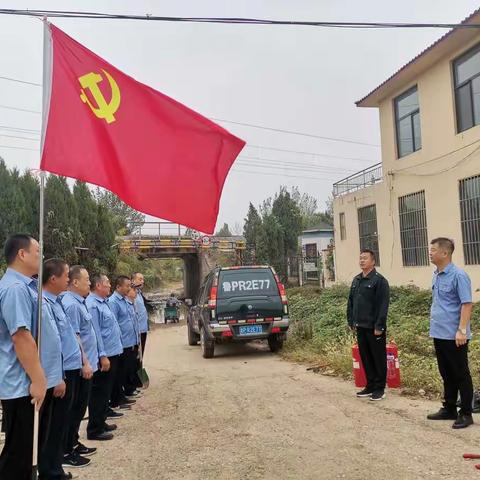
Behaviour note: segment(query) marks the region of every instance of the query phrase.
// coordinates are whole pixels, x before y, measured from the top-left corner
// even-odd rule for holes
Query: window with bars
[[[375,204],[364,207],[358,209],[359,238],[360,242],[360,250],[367,249],[374,251],[376,261],[376,265],[380,267],[380,260],[378,240],[376,205]]]
[[[418,90],[416,86],[394,99],[395,110],[395,114],[398,158],[408,155],[422,148],[421,139],[420,114]]]
[[[461,221],[464,256],[464,260],[466,265],[480,264],[480,175],[464,179],[459,182]]]
[[[345,213],[343,212],[342,211],[339,215],[340,233],[340,238],[341,240],[345,240],[346,238],[346,232],[345,217]]]
[[[399,198],[400,233],[402,256],[404,266],[429,266],[429,261],[427,223],[426,216],[425,195],[424,191],[413,193]]]
[[[454,61],[453,65],[455,96],[457,123],[457,131],[462,132],[480,123],[480,45],[478,45]]]

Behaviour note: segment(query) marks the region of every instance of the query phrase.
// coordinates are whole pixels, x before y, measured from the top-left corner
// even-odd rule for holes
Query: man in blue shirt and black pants
[[[433,337],[438,366],[444,385],[444,400],[443,407],[437,412],[426,416],[431,420],[455,420],[452,427],[456,429],[465,428],[473,424],[472,413],[473,387],[468,362],[468,342],[471,337],[470,326],[470,320],[472,309],[472,298],[471,281],[467,274],[452,263],[452,256],[454,249],[454,242],[447,238],[440,237],[431,241],[430,256],[431,261],[437,268],[434,273],[432,284],[432,299],[430,329],[430,337]],[[460,411],[457,413],[457,401],[458,393],[460,393],[461,405]]]
[[[0,383],[0,396],[3,413],[3,429],[5,433],[5,442],[0,457],[0,479],[5,480],[30,480],[32,476],[33,432],[34,413],[32,403],[39,409],[43,404],[47,389],[47,379],[40,362],[34,337],[35,333],[37,298],[37,282],[31,277],[38,274],[39,260],[39,243],[29,235],[13,235],[6,241],[4,251],[8,269],[0,281],[0,360],[2,379]]]

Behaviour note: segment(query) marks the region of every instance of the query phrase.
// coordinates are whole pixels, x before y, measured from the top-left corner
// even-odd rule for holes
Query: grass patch
[[[321,290],[317,287],[292,288],[288,290],[290,308],[291,330],[282,355],[291,360],[316,365],[325,373],[351,379],[352,375],[351,347],[354,341],[354,337],[347,327],[346,310],[349,289],[348,285],[336,285],[330,288]],[[396,341],[399,351],[403,389],[404,393],[416,395],[420,393],[430,396],[438,396],[442,394],[442,383],[438,371],[432,341],[429,337],[429,316],[431,297],[431,292],[411,287],[391,287],[391,301],[388,322],[388,338]],[[475,387],[480,388],[480,339],[475,335],[470,343],[470,367]],[[480,310],[477,306],[474,310],[472,318],[472,328],[475,333],[480,325]]]

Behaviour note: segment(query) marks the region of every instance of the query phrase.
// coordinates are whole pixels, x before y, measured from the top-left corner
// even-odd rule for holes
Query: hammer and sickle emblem
[[[109,83],[112,93],[110,102],[107,102],[102,93],[98,85],[99,83],[103,81],[102,75],[92,72],[83,76],[78,79],[82,87],[80,95],[82,102],[87,104],[95,115],[100,119],[104,119],[109,124],[117,120],[114,115],[120,106],[121,97],[119,87],[111,75],[106,71],[102,69],[102,71]],[[89,89],[97,105],[98,106],[93,105],[88,98],[84,89]]]

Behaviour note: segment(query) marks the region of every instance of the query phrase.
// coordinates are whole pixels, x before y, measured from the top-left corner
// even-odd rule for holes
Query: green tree
[[[232,236],[230,229],[227,223],[224,223],[222,228],[216,232],[215,236],[222,237],[228,237]]]
[[[105,206],[113,217],[113,224],[116,233],[120,235],[127,235],[132,233],[137,228],[141,227],[145,220],[145,215],[137,211],[126,204],[117,196],[113,193],[107,190],[97,188],[95,196],[98,202],[99,203]]]
[[[250,203],[247,215],[245,221],[243,230],[243,234],[245,238],[246,244],[246,250],[244,259],[246,263],[256,263],[256,251],[258,247],[257,243],[259,240],[259,235],[262,224],[262,220],[256,208]]]
[[[28,213],[27,207],[19,185],[19,176],[18,171],[10,171],[6,166],[5,162],[0,157],[0,245],[3,246],[8,236],[15,233],[27,233]]]
[[[50,175],[46,181],[45,194],[45,226],[44,243],[45,257],[59,257],[65,259],[69,264],[76,264],[79,260],[78,251],[74,248],[82,245],[83,241],[80,231],[78,220],[78,208],[65,178],[52,175]]]
[[[115,232],[113,224],[113,220],[106,207],[101,204],[96,205],[97,211],[97,223],[98,227],[95,233],[94,240],[94,247],[96,255],[97,264],[95,266],[95,271],[101,271],[110,273],[114,272],[116,266],[118,255],[118,250],[115,244]]]
[[[286,188],[282,187],[279,193],[275,198],[272,204],[272,214],[276,217],[282,228],[283,234],[284,247],[283,249],[284,255],[296,255],[298,248],[298,238],[302,231],[302,219],[299,207],[298,206]]]
[[[25,231],[38,239],[39,231],[39,206],[40,186],[38,181],[30,172],[26,171],[18,178],[18,184],[22,193],[28,213],[27,219],[26,220]]]
[[[80,181],[76,181],[73,190],[73,196],[78,212],[78,220],[79,230],[82,242],[77,245],[82,248],[79,252],[80,262],[86,266],[90,271],[98,269],[98,257],[101,253],[96,248],[96,241],[98,234],[98,221],[97,216],[98,212],[97,205],[87,184]]]
[[[283,228],[278,218],[274,214],[269,214],[263,217],[263,220],[258,230],[257,239],[256,262],[272,265],[283,278],[286,274],[285,253],[285,245]]]

